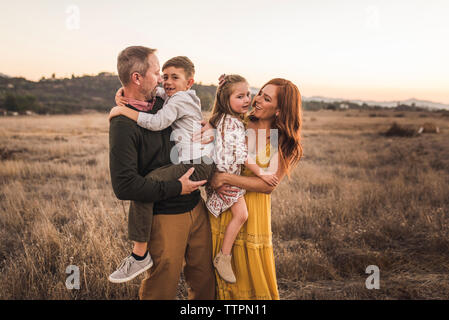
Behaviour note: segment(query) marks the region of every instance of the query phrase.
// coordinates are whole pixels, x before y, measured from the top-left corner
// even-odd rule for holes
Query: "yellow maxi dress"
[[[278,300],[279,296],[276,278],[274,257],[272,243],[271,218],[271,196],[267,194],[247,191],[244,195],[248,210],[248,219],[238,234],[232,250],[232,265],[236,278],[236,284],[224,282],[215,270],[217,287],[217,299],[236,300]],[[213,249],[213,258],[220,251],[225,231],[232,217],[232,213],[229,208],[217,218],[209,212],[212,235]],[[269,143],[264,153],[260,151],[256,158],[259,167],[267,167],[269,163],[269,157],[272,152]],[[245,167],[241,175],[248,176],[255,176],[250,170]]]

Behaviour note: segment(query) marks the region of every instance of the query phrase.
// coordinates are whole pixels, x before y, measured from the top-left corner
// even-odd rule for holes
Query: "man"
[[[170,141],[171,128],[169,127],[161,131],[151,131],[141,128],[134,121],[122,116],[112,118],[110,125],[110,167],[112,186],[117,197],[121,200],[132,200],[129,212],[129,221],[134,221],[133,225],[140,225],[146,228],[151,223],[151,232],[149,252],[154,261],[154,265],[142,283],[139,294],[141,299],[175,299],[176,290],[185,259],[184,275],[189,286],[189,299],[215,299],[215,282],[212,261],[210,228],[206,210],[198,188],[205,181],[192,181],[188,178],[193,172],[193,167],[177,180],[171,181],[156,181],[145,177],[151,170],[170,164],[170,154],[175,142]],[[124,89],[124,95],[131,102],[126,107],[145,112],[156,113],[164,103],[161,98],[155,97],[156,87],[161,81],[159,62],[154,49],[137,46],[125,48],[119,55],[117,64],[119,77]],[[134,252],[125,262],[127,270],[139,267],[139,263],[143,263],[147,257],[146,252]],[[144,221],[139,213],[142,202],[154,202],[153,221]],[[139,232],[130,229],[130,235]]]

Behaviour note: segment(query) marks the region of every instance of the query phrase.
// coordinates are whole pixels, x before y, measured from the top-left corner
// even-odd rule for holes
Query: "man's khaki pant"
[[[176,298],[176,291],[185,259],[184,275],[189,288],[188,299],[208,300],[215,299],[215,278],[212,261],[212,249],[211,230],[206,208],[202,198],[197,206],[191,211],[180,214],[154,214],[149,245],[149,251],[154,262],[153,267],[147,272],[146,277],[142,282],[139,293],[140,299],[156,299],[163,300]]]
[[[156,169],[147,174],[144,178],[160,181],[173,181],[177,180],[188,171],[192,167],[196,168],[194,172],[190,177],[191,181],[209,180],[214,172],[215,166],[212,159],[204,156],[199,163],[188,163],[170,164]],[[130,240],[140,242],[148,242],[150,238],[150,234],[153,215],[153,203],[147,202],[131,201],[129,209],[128,226],[128,236]]]

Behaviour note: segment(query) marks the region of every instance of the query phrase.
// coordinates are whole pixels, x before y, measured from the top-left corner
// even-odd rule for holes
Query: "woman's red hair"
[[[281,160],[288,175],[291,169],[296,165],[297,165],[303,154],[303,149],[301,143],[302,115],[302,110],[301,97],[298,87],[290,81],[278,77],[267,82],[262,88],[270,84],[277,86],[277,98],[279,113],[273,122],[272,129],[277,129],[279,141],[278,146]]]

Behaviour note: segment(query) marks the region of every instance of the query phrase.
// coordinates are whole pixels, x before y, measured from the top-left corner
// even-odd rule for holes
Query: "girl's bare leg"
[[[248,216],[248,212],[245,200],[242,195],[231,207],[231,211],[233,216],[225,231],[222,248],[222,253],[226,255],[231,254],[232,247],[238,233],[243,225],[247,220]]]

